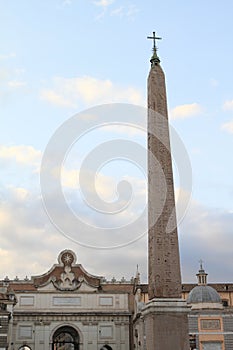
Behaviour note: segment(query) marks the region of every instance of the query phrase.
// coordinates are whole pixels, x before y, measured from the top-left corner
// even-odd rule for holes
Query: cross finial
[[[155,31],[154,33],[153,31],[153,36],[148,36],[147,39],[152,39],[153,41],[153,51],[156,50],[157,50],[156,44],[156,40],[160,40],[163,38],[159,37],[156,37]]]
[[[203,266],[202,263],[203,265],[203,260],[201,259],[199,260],[200,266],[200,270],[203,270]]]
[[[150,61],[152,66],[157,65],[160,61],[159,56],[158,58],[157,53],[156,40],[160,40],[163,38],[159,37],[156,37],[155,31],[154,33],[153,31],[153,36],[148,36],[147,39],[152,39],[153,41],[153,55]]]

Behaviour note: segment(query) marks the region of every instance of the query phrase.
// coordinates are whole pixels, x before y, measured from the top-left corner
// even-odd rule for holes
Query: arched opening
[[[112,350],[112,347],[108,345],[104,345],[103,348],[102,346],[100,350]]]
[[[21,350],[31,350],[31,348],[29,346],[25,345],[22,346],[18,349]]]
[[[79,336],[77,331],[73,328],[69,326],[63,326],[56,330],[53,336],[52,346],[52,350],[79,350]]]

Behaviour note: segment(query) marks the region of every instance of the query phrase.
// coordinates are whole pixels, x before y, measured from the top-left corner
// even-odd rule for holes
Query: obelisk
[[[153,31],[153,36],[148,38],[153,39],[154,43],[153,48],[153,55],[150,61],[151,67],[148,79],[148,228],[149,252],[148,256],[149,262],[148,291],[149,301],[142,312],[145,322],[146,350],[188,350],[188,321],[187,317],[188,309],[185,301],[181,299],[181,276],[175,205],[172,163],[170,144],[167,103],[165,77],[162,69],[160,65],[160,60],[157,54],[156,41],[157,37]]]

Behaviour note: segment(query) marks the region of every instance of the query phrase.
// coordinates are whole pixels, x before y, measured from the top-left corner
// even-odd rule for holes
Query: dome
[[[187,301],[188,304],[203,303],[221,303],[221,299],[219,295],[215,289],[209,286],[205,285],[198,285],[191,290],[188,296]]]

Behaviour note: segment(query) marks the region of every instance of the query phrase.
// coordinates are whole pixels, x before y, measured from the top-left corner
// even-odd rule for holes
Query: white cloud
[[[106,13],[106,8],[103,8],[103,11],[98,14],[95,18],[96,21],[100,21],[105,17]]]
[[[224,123],[221,127],[221,129],[230,133],[233,134],[233,121],[229,121],[231,122]]]
[[[0,58],[1,60],[5,60],[13,58],[17,57],[16,56],[16,54],[12,52],[13,53],[5,54],[0,54]]]
[[[4,104],[8,103],[12,104],[13,100],[16,95],[16,92],[19,93],[25,92],[25,89],[21,89],[23,88],[27,85],[26,81],[23,79],[23,75],[25,71],[23,68],[19,68],[11,69],[7,68],[3,68],[1,69],[0,70],[0,102]]]
[[[177,225],[178,225],[183,221],[188,210],[189,206],[191,202],[191,188],[190,191],[184,190],[185,189],[179,187],[175,188],[175,202],[176,206],[175,210],[176,210],[177,221]]]
[[[109,80],[102,80],[87,76],[79,78],[64,78],[58,77],[53,79],[53,87],[49,89],[43,89],[40,93],[40,97],[52,104],[62,107],[76,108],[80,103],[84,103],[86,105],[91,105],[118,102],[126,102],[139,105],[144,103],[144,98],[140,90],[130,86],[126,87],[120,86]]]
[[[232,228],[233,220],[233,213],[219,209],[208,208],[193,200],[192,200],[184,220],[183,221],[179,228],[180,234],[180,240],[183,269],[183,279],[186,281],[190,281],[195,280],[195,275],[198,268],[198,262],[200,258],[204,259],[204,264],[206,269],[209,274],[209,280],[217,282],[228,282],[231,278],[231,267],[233,263],[232,251],[231,249],[233,242]]]
[[[10,81],[6,84],[11,88],[17,88],[22,87],[27,85],[28,84],[24,81],[13,80],[11,81]]]
[[[14,160],[19,163],[24,164],[32,165],[34,166],[38,166],[41,156],[41,151],[36,150],[36,149],[31,146],[19,145],[21,146],[0,146],[0,158],[3,159],[10,159]]]
[[[27,198],[29,195],[29,191],[26,189],[21,187],[17,187],[15,188],[11,188],[12,193],[17,201],[22,202],[24,202]]]
[[[8,211],[6,209],[2,208],[0,211],[0,224],[1,228],[6,227],[7,227],[8,223],[9,225],[10,219],[10,215]]]
[[[96,20],[100,20],[105,17],[106,14],[110,14],[108,15],[116,17],[120,18],[124,18],[123,17],[131,21],[135,20],[136,15],[139,11],[139,10],[135,4],[122,5],[114,8],[111,6],[111,11],[109,11],[110,5],[114,5],[112,4],[116,1],[112,0],[101,0],[97,1],[93,1],[93,3],[97,6],[103,10],[96,16]]]
[[[55,91],[47,89],[41,91],[40,96],[41,99],[46,101],[54,105],[61,107],[75,108],[77,106],[73,103],[72,103],[71,99],[67,98],[65,98],[60,94],[55,92]]]
[[[69,170],[63,167],[61,173],[61,180],[62,186],[73,189],[75,189],[79,188],[78,179],[79,175],[79,171],[77,170],[71,169]]]
[[[112,0],[100,0],[96,1],[93,1],[93,5],[94,4],[99,7],[102,8],[102,12],[97,15],[96,20],[99,20],[103,18],[107,13],[111,16],[113,16],[121,18],[125,17],[126,18],[129,20],[134,20],[136,15],[139,11],[135,4],[122,5],[114,8],[112,7],[111,6],[112,10],[108,12],[108,8],[116,1]]]
[[[107,12],[108,8],[114,1],[115,0],[99,0],[97,1],[93,1],[93,4],[102,9],[102,10],[95,18],[95,20],[99,21],[104,18]]]
[[[93,1],[93,3],[97,6],[103,7],[105,8],[111,5],[112,3],[113,5],[114,0],[100,0],[96,1]]]
[[[21,185],[13,187],[1,188],[0,215],[0,255],[1,259],[0,272],[2,276],[8,275],[13,277],[17,275],[21,276],[39,274],[47,271],[56,260],[60,251],[65,248],[73,249],[78,254],[78,262],[84,265],[86,269],[92,273],[105,276],[109,279],[114,275],[120,280],[123,271],[128,279],[134,274],[136,264],[139,264],[143,281],[146,281],[147,236],[121,249],[109,250],[88,249],[77,245],[59,233],[50,223],[44,211],[39,191],[32,192]],[[217,282],[231,280],[233,259],[232,252],[233,238],[232,234],[233,216],[232,212],[211,209],[192,200],[182,224],[179,228],[183,276],[184,281],[195,281],[195,274],[198,267],[198,259],[203,258],[205,267],[211,280]],[[130,206],[118,216],[113,214],[110,218],[105,218],[97,212],[92,213],[86,209],[83,201],[78,198],[76,189],[78,170],[64,170],[63,184],[68,190],[66,197],[70,205],[82,220],[98,227],[102,227],[103,223],[107,226],[114,220],[114,228],[136,220],[142,209],[142,203],[145,203],[146,193],[145,180],[133,178],[129,176],[125,178],[133,187],[134,197]],[[29,164],[40,159],[40,153],[31,147],[24,146],[16,147],[0,147],[0,158],[14,159],[21,164]],[[87,243],[100,242],[109,243],[121,241],[125,242],[135,238],[135,232],[129,231],[125,237],[111,237],[111,231],[106,230],[106,234],[101,236],[97,231],[96,236],[91,235],[88,231],[81,232],[75,227],[77,234],[74,238]],[[117,184],[113,177],[100,175],[96,179],[96,191],[103,201],[115,201]],[[67,231],[69,234],[70,225],[66,216],[62,210],[54,194],[54,205],[58,214],[67,224]],[[185,191],[180,190],[182,203],[187,195]],[[90,254],[96,263],[92,265],[89,258]],[[140,230],[145,230],[145,227],[140,226]],[[35,256],[39,257],[35,264]],[[14,261],[19,261],[15,265]]]
[[[124,15],[124,8],[125,10],[124,6],[121,6],[117,8],[113,10],[112,10],[110,15],[113,16],[123,17]]]
[[[1,259],[0,272],[2,276],[8,275],[12,277],[39,274],[47,271],[56,260],[60,251],[65,248],[73,249],[78,254],[78,262],[84,265],[86,269],[92,273],[106,276],[108,279],[115,275],[120,280],[123,271],[127,278],[131,277],[135,270],[136,264],[139,264],[143,281],[146,281],[147,236],[121,249],[109,250],[88,249],[73,243],[62,235],[50,224],[42,206],[41,198],[37,192],[31,192],[26,188],[18,186],[5,189],[1,189],[0,214],[0,255]],[[211,280],[217,282],[231,279],[233,262],[232,251],[233,238],[232,234],[233,214],[229,212],[207,208],[192,200],[188,211],[179,228],[183,276],[184,281],[195,281],[195,274],[198,267],[198,259],[203,258],[205,267]],[[136,191],[133,205],[118,217],[113,217],[115,226],[134,220],[138,217],[144,199],[145,202],[146,192],[145,181],[128,177],[127,179]],[[73,185],[76,181],[77,171],[67,171],[64,175],[67,181],[63,186],[70,186],[71,194],[67,197],[84,222],[89,222],[100,227],[104,218],[96,212],[92,214],[84,208],[84,203],[79,201]],[[114,194],[117,185],[110,176],[100,176],[97,180],[96,187],[97,193],[106,201],[115,199]],[[98,237],[91,235],[88,231],[80,232],[77,227],[77,240],[93,243],[102,240],[97,230]],[[54,195],[54,206],[62,220],[67,221],[66,215],[62,211]],[[119,238],[111,237],[111,232],[106,230],[105,244]],[[125,240],[129,241],[135,237],[135,232],[128,232]],[[96,263],[92,265],[89,258],[90,254]],[[187,195],[184,191],[180,192],[181,197]],[[69,222],[67,222],[67,232],[69,233]],[[35,264],[35,256],[39,257]],[[110,222],[108,218],[106,225]],[[19,261],[15,265],[14,261]]]
[[[224,106],[223,104],[223,109],[227,111],[233,111],[233,100],[229,100],[225,101]]]
[[[0,82],[2,86],[6,81],[6,79],[8,79],[10,75],[10,71],[7,69],[1,68],[0,71]]]
[[[49,255],[47,244],[50,245],[56,246],[57,242],[55,240],[52,242],[53,237],[58,235],[55,230],[51,230],[51,228],[45,229],[48,225],[46,216],[43,211],[41,201],[36,193],[29,193],[27,189],[21,188],[9,188],[4,191],[4,201],[1,201],[0,208],[0,229],[1,233],[0,238],[0,251],[1,261],[0,272],[2,277],[7,275],[12,277],[19,275],[23,278],[27,275],[36,274],[34,273],[43,270],[43,260],[38,259],[36,264],[34,257],[35,251],[42,258],[43,254],[47,251],[47,259]],[[27,259],[30,259],[30,268],[26,263]],[[17,264],[13,263],[17,260]]]
[[[134,20],[136,15],[139,11],[139,10],[135,5],[131,4],[132,5],[125,6],[121,6],[112,10],[110,14],[111,16],[115,16],[121,18],[125,17],[130,20]]]
[[[127,17],[131,20],[134,20],[136,15],[139,11],[139,10],[135,5],[131,4],[131,6],[130,4],[127,10],[127,15],[126,13]]]
[[[193,104],[186,104],[177,106],[170,111],[171,117],[173,120],[180,119],[184,119],[197,115],[199,115],[202,111],[203,110],[201,105],[196,103],[191,103]]]
[[[70,201],[68,198],[73,195],[71,194],[70,189],[77,191],[81,194],[85,193],[86,202],[82,204],[86,206],[89,203],[98,209],[99,199],[105,203],[107,210],[110,204],[119,200],[118,193],[118,183],[114,175],[110,176],[105,175],[98,171],[94,173],[85,169],[81,169],[82,175],[80,183],[79,171],[70,169],[63,168],[61,174],[61,182],[64,187],[63,190],[66,194],[66,198]],[[126,209],[122,210],[120,214],[114,218],[112,216],[109,221],[108,214],[104,219],[110,222],[112,221],[110,220],[117,221],[117,225],[121,225],[124,221],[128,222],[130,216],[133,217],[137,217],[137,212],[133,210],[136,208],[140,211],[140,207],[145,203],[146,193],[146,181],[139,178],[130,176],[123,176],[122,179],[132,186],[133,196],[132,200]],[[125,203],[123,197],[120,202]],[[98,222],[98,213],[96,219]],[[76,192],[77,196],[78,199],[78,192]]]
[[[89,262],[88,258],[90,251],[73,243],[58,232],[49,222],[49,220],[44,211],[41,199],[38,193],[30,191],[26,188],[12,186],[5,189],[1,189],[1,196],[5,199],[0,201],[0,229],[1,233],[0,238],[0,255],[2,258],[2,262],[0,266],[0,272],[3,277],[7,274],[12,278],[16,275],[23,277],[41,273],[51,267],[51,264],[56,263],[56,259],[60,251],[65,248],[71,248],[78,253],[79,261],[93,273],[104,275],[109,279],[114,275],[120,279],[122,270],[119,266],[123,267],[123,262],[116,264],[118,258],[122,253],[122,249],[113,256],[112,249],[105,252],[97,249],[92,251],[92,256],[99,263],[93,267]],[[84,222],[89,222],[95,226],[102,226],[102,218],[99,213],[94,211],[90,214],[90,210],[85,208],[85,203],[80,201],[73,187],[79,172],[67,170],[64,174],[68,182],[64,184],[70,186],[72,191],[66,197],[75,210]],[[115,218],[114,225],[118,227],[119,224],[133,220],[137,218],[143,198],[145,195],[145,187],[143,182],[128,178],[128,181],[134,185],[138,193],[137,200],[133,207],[129,208],[124,216],[123,214]],[[112,177],[106,176],[100,174],[96,180],[96,191],[102,200],[107,201],[116,200],[115,192],[116,184]],[[130,277],[133,275],[135,266],[138,262],[142,267],[141,259],[145,259],[141,253],[141,241],[140,244],[136,243],[132,253],[124,254],[124,262],[128,267],[124,274]],[[77,234],[74,238],[82,242],[96,243],[96,236],[93,237],[88,231],[81,232],[75,224],[75,230]],[[56,195],[54,195],[54,205],[58,215],[62,217],[67,224],[67,234],[71,228],[65,213],[61,210],[62,206],[56,200]],[[111,231],[106,230],[104,243],[110,243],[116,238],[111,236]],[[124,241],[135,237],[135,232],[128,232],[128,237],[118,237]],[[106,225],[114,219],[111,215],[106,221]],[[35,254],[38,257],[36,265],[34,261]],[[15,265],[13,261],[20,261]],[[98,228],[95,234],[98,235]]]

